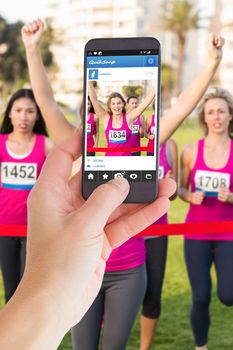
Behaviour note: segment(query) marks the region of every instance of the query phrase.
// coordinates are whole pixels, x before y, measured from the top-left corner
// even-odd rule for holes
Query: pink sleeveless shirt
[[[0,198],[0,224],[9,225],[23,225],[27,223],[27,198],[39,175],[46,157],[45,148],[45,135],[36,135],[35,139],[35,143],[32,150],[29,155],[25,156],[24,158],[16,159],[8,153],[6,142],[9,134],[0,134],[0,153],[1,175]],[[4,235],[5,233],[0,231],[0,235]]]
[[[131,133],[132,132],[128,125],[126,117],[126,114],[122,114],[122,126],[119,128],[114,128],[112,124],[112,117],[109,118],[108,124],[106,129],[105,132],[107,142],[107,146],[110,148],[118,148],[131,147],[131,143],[130,139]],[[132,152],[121,152],[123,151],[117,152],[112,152],[110,151],[105,153],[106,156],[130,156]]]
[[[87,121],[87,147],[93,147],[94,145],[94,138],[93,138],[95,131],[95,126],[94,113],[90,113],[89,116],[89,117]]]
[[[131,142],[131,146],[134,147],[140,147],[140,128],[142,124],[141,121],[141,116],[137,116],[139,117],[133,122],[132,126],[131,137],[130,136]]]
[[[169,148],[170,144],[169,140],[161,145],[159,155],[159,172],[158,177],[159,179],[163,179],[169,170],[171,170],[171,165],[170,150]],[[167,213],[160,218],[160,219],[156,221],[156,223],[163,224],[167,224],[168,222]]]
[[[106,271],[108,272],[121,271],[131,269],[139,266],[145,263],[145,243],[143,238],[137,237],[133,237],[119,247],[113,250],[106,264]]]
[[[154,113],[151,118],[151,121],[148,131],[149,134],[155,135],[155,118]],[[148,142],[147,147],[153,147],[154,145],[154,140],[150,140],[149,138]],[[153,152],[148,152],[151,153]]]
[[[204,157],[204,148],[205,140],[203,139],[198,141],[198,148],[196,161],[190,175],[191,191],[200,190],[205,191],[205,196],[201,205],[196,205],[190,204],[186,218],[186,222],[203,222],[226,221],[233,221],[233,205],[229,203],[219,201],[217,197],[218,189],[221,184],[229,188],[230,191],[233,192],[233,139],[231,142],[229,157],[225,166],[220,169],[212,169],[205,164]],[[210,234],[190,234],[184,235],[186,239],[218,240],[233,240],[233,232],[231,233],[220,234],[216,233]]]
[[[170,151],[169,147],[170,143],[169,140],[161,145],[159,155],[159,172],[158,176],[159,180],[164,178],[168,171],[169,170],[171,169],[171,163],[172,161],[170,155]],[[158,219],[155,223],[162,224],[168,224],[168,218],[167,213],[162,216],[162,217]],[[149,239],[159,237],[161,236],[147,236],[149,237],[145,237],[145,239]]]

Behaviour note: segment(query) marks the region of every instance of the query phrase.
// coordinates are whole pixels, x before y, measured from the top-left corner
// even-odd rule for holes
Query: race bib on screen
[[[90,134],[91,132],[91,124],[87,123],[87,134]]]
[[[230,185],[230,174],[226,173],[223,173],[215,171],[209,171],[197,170],[196,172],[194,182],[195,180],[195,186],[196,190],[198,190],[206,192],[206,196],[216,196],[218,195],[219,187],[222,186],[229,189]]]
[[[134,135],[139,133],[139,125],[132,125],[132,134],[134,134]]]
[[[126,130],[110,130],[109,133],[109,138],[110,142],[118,143],[122,143],[126,142]]]
[[[154,135],[155,135],[155,127],[153,127],[155,126],[151,127],[151,134]]]
[[[158,178],[159,180],[164,178],[164,166],[162,166],[160,165],[158,169]]]
[[[7,188],[23,190],[26,189],[31,189],[34,185],[36,181],[37,177],[37,164],[35,163],[27,163],[7,162],[2,162],[1,165],[1,181],[2,187]]]

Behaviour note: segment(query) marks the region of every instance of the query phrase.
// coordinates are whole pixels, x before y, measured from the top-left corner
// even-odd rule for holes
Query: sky
[[[0,0],[0,15],[5,18],[8,22],[14,22],[18,20],[21,20],[25,22],[25,23],[33,20],[34,19],[39,17],[43,19],[45,17],[46,13],[46,5],[45,7],[46,0],[35,0],[37,1],[29,0]]]

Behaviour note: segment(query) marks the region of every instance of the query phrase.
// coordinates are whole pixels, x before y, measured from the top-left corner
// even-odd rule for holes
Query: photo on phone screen
[[[83,171],[83,194],[86,199],[98,185],[117,177],[126,177],[130,184],[130,192],[125,202],[143,203],[152,201],[155,197],[157,192],[158,162],[159,101],[160,67],[159,42],[152,38],[139,38],[123,39],[93,39],[86,46],[85,54],[84,109]]]

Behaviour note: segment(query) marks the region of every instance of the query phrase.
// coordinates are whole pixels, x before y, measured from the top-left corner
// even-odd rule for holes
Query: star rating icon
[[[101,175],[103,176],[103,180],[107,180],[109,176],[109,175],[105,173],[106,174]]]

